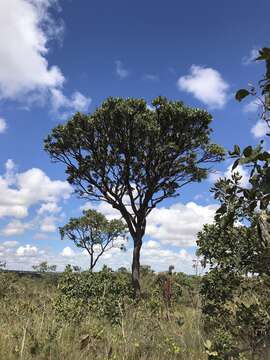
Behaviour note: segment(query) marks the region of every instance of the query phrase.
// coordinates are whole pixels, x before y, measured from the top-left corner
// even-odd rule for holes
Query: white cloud
[[[16,254],[17,256],[22,257],[34,257],[38,255],[38,248],[36,246],[32,246],[28,244],[24,246],[21,246],[17,249]]]
[[[200,206],[194,202],[190,202],[186,204],[177,203],[168,208],[164,207],[153,209],[147,219],[146,234],[151,238],[147,244],[147,248],[158,245],[155,240],[157,240],[164,244],[168,244],[181,247],[188,246],[195,246],[197,232],[200,230],[204,223],[212,222],[217,206],[215,205]],[[101,202],[98,204],[93,204],[87,201],[86,204],[81,209],[81,210],[93,208],[102,213],[109,219],[117,219],[121,218],[121,214],[105,202]]]
[[[61,19],[57,18],[57,23],[51,16],[51,7],[58,5],[58,0],[1,0],[1,5],[0,20],[1,26],[0,49],[0,99],[6,99],[19,101],[23,101],[27,108],[33,104],[44,105],[49,100],[55,112],[57,110],[58,116],[63,119],[69,116],[75,111],[87,111],[92,99],[86,97],[77,90],[69,98],[64,95],[62,89],[66,80],[64,75],[59,67],[48,63],[47,55],[49,51],[49,44],[50,40],[59,38],[63,32],[63,24]]]
[[[104,215],[105,215],[108,220],[116,219],[120,219],[121,217],[121,215],[119,211],[115,209],[109,204],[106,202],[92,203],[88,201],[82,206],[80,208],[81,211],[90,209],[94,209],[99,212],[100,212]]]
[[[213,205],[201,206],[193,202],[190,202],[186,204],[177,203],[167,208],[163,207],[154,209],[149,215],[146,230],[146,234],[162,243],[181,247],[196,246],[196,236],[204,224],[212,222],[214,217],[217,206]]]
[[[72,115],[72,113],[77,112],[87,112],[91,103],[91,99],[85,96],[78,91],[76,91],[72,94],[70,98],[66,97],[61,90],[57,89],[52,89],[51,91],[51,95],[52,111],[56,113],[57,113],[60,118],[65,119]]]
[[[254,62],[257,57],[259,56],[259,52],[257,48],[253,47],[255,48],[252,48],[248,56],[244,56],[242,59],[242,64],[245,65],[249,65]]]
[[[16,218],[22,218],[28,216],[28,209],[35,204],[52,203],[56,204],[63,199],[67,199],[71,196],[72,188],[66,181],[52,180],[41,170],[36,167],[21,173],[17,171],[12,160],[8,160],[6,164],[6,173],[2,176],[0,176],[0,217],[12,216]]]
[[[7,263],[7,268],[12,269],[27,270],[31,270],[33,265],[46,261],[50,264],[55,264],[60,271],[64,269],[67,264],[78,265],[85,269],[89,267],[89,257],[83,252],[74,251],[71,247],[67,246],[59,253],[47,248],[45,249],[29,244],[25,245],[21,245],[17,244],[12,244],[8,247],[0,243],[0,253],[1,259]],[[174,265],[176,271],[182,271],[190,273],[194,273],[192,266],[192,261],[195,257],[194,253],[191,253],[183,249],[175,250],[167,247],[163,248],[161,244],[157,241],[150,240],[143,243],[141,254],[141,265],[150,265],[155,271],[163,271],[168,270],[169,265]],[[102,256],[97,266],[97,270],[101,269],[104,264],[115,269],[124,266],[129,269],[131,268],[132,254],[133,250],[131,246],[125,253],[117,248],[110,250]]]
[[[122,62],[123,61],[117,60],[116,62],[115,60],[116,71],[115,69],[116,73],[116,74],[120,79],[124,79],[128,77],[130,73],[124,66]]]
[[[4,133],[5,132],[7,128],[7,124],[5,120],[6,119],[0,118],[0,134]]]
[[[158,249],[160,248],[160,244],[156,241],[152,240],[147,241],[144,245],[144,248],[147,249]]]
[[[23,223],[19,220],[12,220],[12,221],[8,223],[0,233],[5,236],[9,236],[20,235],[24,233],[25,231],[31,227],[31,224],[27,223]]]
[[[217,171],[213,173],[211,173],[208,179],[209,179],[209,181],[214,183],[220,179],[225,177],[231,179],[232,174],[237,173],[239,173],[242,177],[240,184],[244,187],[248,187],[249,185],[249,173],[247,169],[241,165],[238,165],[232,172],[232,168],[233,164],[230,164],[225,172]]]
[[[229,87],[228,83],[223,79],[221,75],[217,70],[210,68],[192,65],[190,69],[190,75],[183,76],[178,79],[177,83],[179,90],[185,91],[192,94],[195,98],[202,102],[211,108],[223,108],[228,100],[228,92]]]
[[[60,255],[64,257],[69,257],[67,258],[72,257],[75,255],[75,252],[68,246],[64,248],[60,254]]]
[[[17,246],[18,244],[18,242],[13,240],[8,240],[10,241],[6,241],[2,244],[5,248],[9,249],[7,248],[13,248]]]
[[[50,232],[55,232],[57,229],[55,222],[57,219],[54,217],[49,216],[42,219],[40,225],[40,231],[43,232],[47,233]]]
[[[38,214],[41,215],[45,213],[57,213],[61,211],[61,207],[58,206],[57,203],[53,202],[48,202],[50,203],[45,203],[41,205],[40,209],[38,210]]]
[[[269,128],[266,122],[261,120],[259,120],[251,129],[251,133],[253,134],[255,138],[259,138],[265,136],[268,131],[269,133]]]
[[[243,106],[243,111],[246,113],[251,113],[258,112],[259,109],[261,104],[260,103],[258,99],[254,99],[256,100],[251,101]]]
[[[43,91],[49,88],[57,87],[62,85],[64,81],[64,77],[60,69],[56,66],[49,66],[48,62],[45,56],[48,51],[48,40],[53,31],[52,27],[53,23],[50,18],[48,9],[55,2],[51,0],[34,1],[20,0],[10,0],[6,1],[2,0],[1,5],[0,19],[1,25],[0,50],[0,98],[16,99],[21,96],[36,90]],[[45,25],[50,25],[51,29]]]

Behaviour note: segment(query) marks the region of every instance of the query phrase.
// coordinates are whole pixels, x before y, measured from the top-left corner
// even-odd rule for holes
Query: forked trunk
[[[134,293],[134,297],[136,298],[140,298],[141,294],[140,281],[140,252],[142,244],[142,238],[138,238],[134,239],[133,259],[132,264],[132,282]]]

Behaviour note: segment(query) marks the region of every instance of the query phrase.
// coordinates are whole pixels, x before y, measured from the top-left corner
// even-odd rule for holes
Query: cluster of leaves
[[[270,216],[269,212],[270,196],[270,153],[263,149],[263,141],[255,147],[248,146],[242,151],[236,144],[230,154],[235,160],[232,169],[233,172],[240,164],[250,170],[248,187],[242,185],[240,173],[232,173],[231,178],[220,179],[212,189],[215,198],[222,204],[216,213],[214,224],[205,226],[198,236],[198,255],[202,256],[204,265],[209,267],[209,271],[204,277],[201,289],[203,300],[203,310],[206,330],[211,341],[207,343],[206,350],[210,359],[270,359],[270,273],[269,269],[270,251]],[[269,125],[270,61],[270,49],[264,48],[257,59],[266,61],[266,72],[264,78],[258,83],[261,95],[258,99],[261,103],[263,109],[261,119]],[[257,92],[253,86],[250,90],[240,89],[236,95],[236,99],[240,101],[248,95],[257,96]]]
[[[201,289],[205,329],[212,341],[211,354],[208,359],[242,359],[244,354],[252,354],[253,358],[263,359],[270,346],[270,278],[269,269],[265,267],[265,252],[256,227],[237,226],[223,227],[217,222],[213,225],[206,225],[198,235],[199,255],[203,256],[204,261],[210,268],[209,272],[203,278]]]
[[[113,323],[119,322],[125,310],[125,305],[130,302],[133,294],[130,279],[130,274],[126,273],[116,273],[105,267],[99,272],[92,272],[88,271],[82,272],[75,272],[69,265],[61,277],[58,288],[59,294],[55,302],[55,308],[59,317],[70,321],[80,321],[87,313],[92,312],[96,317],[107,319]]]

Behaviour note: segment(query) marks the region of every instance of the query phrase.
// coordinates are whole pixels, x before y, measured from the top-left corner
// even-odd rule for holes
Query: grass
[[[90,359],[101,360],[109,359],[120,360],[168,360],[172,359],[195,360],[204,360],[208,359],[204,352],[204,341],[201,328],[201,317],[198,299],[188,299],[188,293],[184,302],[179,303],[168,309],[163,305],[153,313],[145,300],[136,305],[130,305],[127,310],[122,316],[119,324],[113,325],[104,319],[97,319],[93,313],[86,313],[81,322],[75,323],[59,321],[53,305],[58,292],[56,281],[48,277],[37,279],[26,277],[19,278],[13,275],[2,272],[0,290],[0,359],[9,360],[21,359],[82,360]]]

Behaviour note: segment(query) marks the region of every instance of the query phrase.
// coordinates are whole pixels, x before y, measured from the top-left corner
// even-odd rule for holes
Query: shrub
[[[105,318],[113,323],[117,323],[123,314],[126,304],[131,303],[132,291],[129,273],[115,273],[106,268],[99,272],[74,272],[71,267],[67,267],[61,278],[58,286],[59,292],[58,296],[55,302],[55,307],[60,317],[71,321],[79,321],[91,312],[98,318]]]

